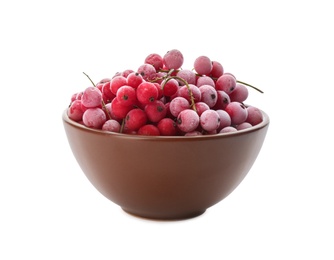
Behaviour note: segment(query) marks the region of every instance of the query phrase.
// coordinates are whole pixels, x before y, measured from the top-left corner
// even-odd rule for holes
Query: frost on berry
[[[180,112],[177,118],[177,125],[180,130],[184,132],[190,132],[195,130],[199,125],[200,120],[198,114],[193,110],[191,109],[187,109]]]
[[[94,87],[87,87],[84,91],[81,98],[82,104],[84,106],[87,108],[93,108],[101,106],[102,98],[102,94],[100,90],[98,88]]]
[[[194,68],[197,73],[201,75],[209,75],[212,69],[212,63],[210,59],[206,56],[200,56],[196,58],[194,62]]]
[[[155,78],[156,76],[156,72],[157,72],[153,65],[144,63],[146,64],[142,64],[138,69],[137,72],[142,76],[144,80],[148,81]]]
[[[172,69],[176,70],[180,68],[183,64],[184,60],[183,54],[178,50],[177,49],[173,49],[169,51],[163,56],[163,59],[164,67],[169,70]]]
[[[218,129],[220,125],[220,117],[218,113],[214,110],[208,109],[210,110],[206,110],[201,114],[200,119],[200,124],[203,130],[208,131],[213,131]]]
[[[263,120],[263,115],[261,111],[257,108],[253,106],[248,106],[247,109],[248,114],[246,120],[246,122],[250,123],[253,127],[254,126],[262,122]]]
[[[238,125],[246,121],[248,114],[247,108],[241,103],[235,101],[228,104],[225,110],[229,115],[231,119],[231,123],[234,125]]]
[[[182,70],[178,71],[176,76],[184,80],[184,81],[179,81],[179,83],[181,86],[186,84],[184,82],[185,80],[188,84],[194,84],[195,86],[197,78],[196,74],[193,71],[185,69]]]
[[[201,93],[201,101],[205,103],[211,108],[216,104],[218,98],[216,89],[213,87],[209,85],[203,85],[199,87],[199,89]]]
[[[115,132],[120,132],[121,126],[119,122],[115,120],[111,119],[107,120],[104,124],[103,123],[102,130],[106,131]]]
[[[101,129],[103,125],[106,121],[106,115],[104,111],[100,108],[88,108],[83,114],[83,122],[85,126],[96,129]]]
[[[216,89],[218,90],[222,90],[229,94],[235,89],[237,83],[235,77],[229,74],[224,74],[218,78],[216,82]]]
[[[152,65],[156,70],[157,72],[158,70],[163,68],[163,59],[160,55],[156,53],[151,53],[153,54],[149,54],[145,59],[144,63],[146,63]]]
[[[225,72],[221,62],[213,61],[206,56],[198,56],[193,63],[193,68],[189,69],[182,68],[184,60],[183,54],[178,49],[173,49],[161,56],[156,53],[149,54],[137,70],[127,69],[102,79],[96,84],[85,74],[91,82],[92,86],[72,95],[70,105],[67,110],[68,118],[88,127],[127,134],[174,136],[185,135],[183,136],[204,135],[233,132],[249,128],[263,122],[263,114],[261,110],[252,106],[245,106],[244,102],[248,97],[248,87],[252,87],[262,93],[262,91],[253,86],[238,80],[233,74]]]

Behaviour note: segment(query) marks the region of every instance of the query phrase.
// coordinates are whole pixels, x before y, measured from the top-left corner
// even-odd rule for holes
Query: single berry
[[[216,84],[216,89],[218,90],[222,90],[229,94],[235,89],[236,85],[236,79],[234,76],[225,73],[217,79]]]
[[[122,86],[126,85],[127,83],[127,79],[123,76],[115,76],[110,82],[110,90],[115,96],[116,94],[118,89]]]
[[[158,122],[157,126],[159,130],[161,135],[164,136],[175,136],[177,133],[177,126],[175,122],[175,121],[170,118],[163,118]]]
[[[178,116],[176,122],[179,129],[183,132],[191,132],[195,130],[199,125],[200,119],[198,115],[194,110],[190,109],[186,109],[186,110],[181,111]]]
[[[163,56],[163,59],[164,67],[168,70],[172,69],[177,70],[183,65],[183,61],[184,61],[183,55],[180,51],[176,49],[173,49],[169,51]]]
[[[127,114],[125,118],[125,128],[126,128],[131,131],[136,131],[141,127],[146,124],[148,119],[146,114],[142,109],[136,108],[131,110],[127,113]]]
[[[96,129],[101,129],[103,125],[106,121],[106,115],[104,111],[100,108],[89,108],[83,113],[83,117],[82,119],[85,126]]]
[[[216,104],[217,100],[218,97],[217,92],[215,88],[209,85],[203,85],[199,87],[199,89],[201,93],[201,101],[205,103],[211,108]]]
[[[160,136],[160,133],[158,128],[157,127],[157,126],[149,124],[145,124],[147,125],[142,126],[137,132],[138,135],[155,136]]]
[[[226,106],[225,110],[229,115],[231,119],[231,124],[236,125],[238,125],[242,123],[247,119],[248,113],[247,108],[241,103],[235,101],[230,103]]]
[[[145,59],[144,63],[151,64],[155,69],[157,71],[163,68],[163,59],[159,54],[153,53],[149,55],[145,58]]]
[[[142,82],[137,88],[136,95],[139,102],[146,105],[147,104],[151,102],[152,102],[158,98],[159,94],[157,87],[155,84],[148,82]]]
[[[248,106],[250,107],[247,107],[248,116],[247,117],[246,122],[250,123],[253,127],[254,126],[262,122],[263,120],[263,115],[260,109],[257,108],[253,106]]]
[[[206,110],[201,114],[200,119],[200,124],[203,130],[208,131],[213,131],[218,129],[220,125],[220,117],[218,113],[214,110],[213,110],[209,109],[211,110]]]
[[[126,79],[127,83],[125,84],[134,88],[136,88],[143,82],[143,78],[140,73],[136,72],[131,72],[133,73],[130,73]]]
[[[238,83],[237,82],[235,89],[229,94],[230,98],[231,101],[244,102],[248,97],[248,89],[245,85]]]
[[[195,59],[194,64],[194,68],[197,73],[201,75],[209,75],[212,69],[212,63],[210,59],[206,56],[199,56],[199,57]]]
[[[102,94],[100,90],[98,88],[94,87],[87,87],[84,91],[81,99],[82,103],[83,106],[87,108],[92,108],[99,107],[101,106],[102,98]]]
[[[158,122],[166,116],[167,112],[167,110],[163,102],[159,100],[154,100],[156,101],[151,102],[145,106],[145,112],[148,118],[148,120],[154,123],[156,123]]]
[[[177,117],[181,111],[185,110],[190,108],[190,104],[189,104],[188,100],[182,97],[174,97],[176,98],[172,99],[169,105],[169,110],[171,114],[175,117]]]
[[[115,120],[111,119],[107,120],[104,124],[103,123],[102,130],[106,131],[115,132],[120,132],[121,126],[119,122]]]
[[[126,85],[124,85],[117,90],[116,97],[118,101],[121,105],[128,106],[134,105],[136,102],[137,101],[136,92],[134,88]]]

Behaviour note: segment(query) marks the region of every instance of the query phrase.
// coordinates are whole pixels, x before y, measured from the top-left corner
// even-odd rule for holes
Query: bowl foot
[[[197,211],[188,213],[178,214],[149,214],[134,212],[130,210],[122,208],[123,211],[132,216],[136,217],[150,220],[163,221],[173,221],[184,220],[194,218],[199,216],[205,213],[206,209],[204,210]]]

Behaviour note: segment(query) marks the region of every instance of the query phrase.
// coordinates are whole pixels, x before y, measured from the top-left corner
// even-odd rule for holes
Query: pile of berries
[[[206,56],[200,56],[195,59],[192,70],[182,69],[184,58],[182,53],[177,48],[169,51],[163,56],[153,53],[146,57],[143,64],[135,71],[130,69],[116,74],[111,78],[105,78],[96,84],[85,74],[91,82],[92,86],[87,87],[83,92],[75,93],[72,97],[67,113],[69,118],[90,128],[127,134],[173,136],[204,135],[231,132],[249,128],[262,122],[263,116],[260,110],[253,106],[245,106],[244,102],[248,96],[248,87],[256,88],[246,83],[239,81],[230,73],[225,72],[221,63],[211,60]]]

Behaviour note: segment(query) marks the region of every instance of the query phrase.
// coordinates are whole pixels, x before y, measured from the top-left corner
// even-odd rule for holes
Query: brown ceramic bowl
[[[194,217],[203,213],[210,207],[224,199],[239,185],[251,168],[257,157],[264,141],[269,124],[269,117],[263,112],[264,119],[262,123],[253,127],[233,133],[201,136],[178,137],[158,137],[133,135],[114,133],[91,129],[69,119],[65,110],[63,114],[63,122],[69,143],[75,157],[82,170],[95,188],[107,198],[121,207],[124,211],[141,217],[159,219],[182,219]]]

